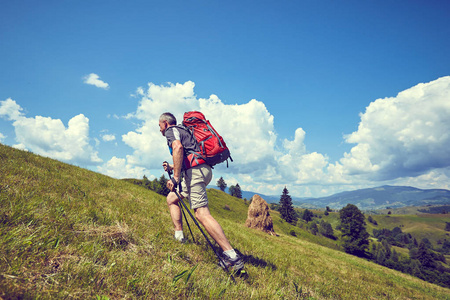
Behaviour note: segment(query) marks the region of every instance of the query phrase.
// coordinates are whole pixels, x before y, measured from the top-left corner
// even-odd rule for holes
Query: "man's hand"
[[[176,140],[172,142],[173,154],[172,153],[174,163],[172,166],[168,165],[173,169],[173,180],[168,181],[167,184],[167,188],[171,191],[173,191],[181,181],[181,172],[183,160],[184,150],[180,140]]]
[[[166,185],[169,190],[172,191],[178,186],[180,182],[180,178],[178,178],[175,176],[173,176],[167,183]],[[164,161],[163,163],[163,167],[166,172],[168,172],[169,176],[169,178],[174,168],[174,166],[169,164],[167,161]]]
[[[174,166],[172,166],[166,161],[164,161],[162,165],[165,171],[169,173],[170,174],[172,173],[173,167]]]
[[[169,180],[168,180],[166,185],[168,189],[172,192],[175,190],[179,183],[179,180],[176,180],[175,177],[173,177]]]

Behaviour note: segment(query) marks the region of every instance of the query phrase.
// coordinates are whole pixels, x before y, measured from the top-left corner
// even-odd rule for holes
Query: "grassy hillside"
[[[391,230],[395,227],[399,227],[405,233],[409,233],[419,241],[423,238],[429,239],[433,246],[437,246],[437,241],[440,240],[449,239],[449,232],[445,231],[446,222],[450,222],[450,214],[429,214],[407,215],[396,215],[393,214],[389,215],[375,215],[371,217],[379,224],[376,226],[367,221],[367,231],[372,234],[373,229],[380,229],[385,228]]]
[[[374,214],[388,214],[389,211],[393,214],[408,214],[408,215],[429,213],[432,214],[443,214],[443,212],[447,213],[447,215],[450,211],[450,204],[446,204],[448,205],[437,205],[415,206],[411,206],[399,208],[386,209],[376,210],[378,211],[373,211]]]
[[[346,254],[310,242],[305,238],[281,234],[277,237],[244,227],[248,206],[242,201],[216,190],[209,190],[212,213],[222,225],[233,246],[244,255],[249,276],[237,278],[237,284],[232,283],[225,272],[217,267],[215,256],[197,230],[193,228],[198,243],[179,244],[172,239],[172,227],[164,198],[144,188],[76,167],[0,145],[0,297],[6,299],[64,298],[85,299],[251,299],[450,299],[449,290]],[[273,214],[275,230],[281,233],[287,225],[280,221],[278,214]],[[231,210],[224,209],[227,204]]]

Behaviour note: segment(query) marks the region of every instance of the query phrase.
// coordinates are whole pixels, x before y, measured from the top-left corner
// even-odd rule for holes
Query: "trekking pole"
[[[177,204],[179,205],[181,212],[182,210],[182,213],[187,224],[192,237],[194,243],[196,243],[196,242],[191,229],[185,213],[183,208],[180,203]]]
[[[214,248],[212,244],[207,236],[201,228],[196,219],[192,214],[188,208],[175,188],[174,187],[174,192],[178,198],[180,203],[182,204],[188,213],[203,235],[211,248],[219,260],[219,261],[223,266],[228,274],[229,274],[234,283],[236,283],[236,282],[233,276],[230,272],[227,266],[223,260]],[[168,166],[167,170],[169,177],[170,180],[171,178],[171,172],[169,172],[169,168]]]

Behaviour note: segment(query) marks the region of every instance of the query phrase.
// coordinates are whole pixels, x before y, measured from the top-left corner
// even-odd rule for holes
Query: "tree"
[[[282,219],[289,223],[294,224],[296,223],[297,219],[295,211],[293,207],[292,200],[286,187],[285,187],[282,194],[280,198],[280,207],[279,209]]]
[[[379,225],[378,224],[376,220],[371,217],[373,216],[369,216],[368,219],[369,222],[375,225]]]
[[[381,265],[385,265],[386,261],[386,255],[383,249],[381,248],[379,248],[376,253],[375,259],[376,263]]]
[[[160,178],[158,182],[160,184],[161,190],[160,194],[166,196],[168,195],[170,191],[167,187],[167,181],[168,181],[163,174]]]
[[[223,177],[220,177],[218,181],[217,180],[217,185],[220,189],[221,191],[225,191],[225,189],[227,186],[226,182],[224,181]]]
[[[399,261],[399,256],[395,249],[392,250],[391,260],[396,263]]]
[[[369,235],[366,230],[365,218],[361,211],[358,208],[358,207],[352,204],[348,204],[348,205],[340,210],[340,216],[342,236],[344,244],[343,243],[344,248],[347,253],[359,256],[364,256],[369,243],[368,239]]]
[[[231,196],[234,196],[236,187],[233,185],[230,186],[228,191]]]
[[[410,274],[416,277],[417,277],[421,278],[422,276],[421,268],[420,263],[418,260],[413,259],[411,262],[410,266],[411,272],[410,270]]]
[[[305,210],[302,215],[302,219],[307,222],[313,221],[312,220],[312,219],[314,215],[310,210],[306,209]]]
[[[385,251],[386,257],[388,260],[391,256],[391,248],[389,244],[385,238],[383,241],[382,239],[382,245]]]
[[[434,268],[436,263],[435,262],[431,253],[428,249],[428,248],[426,244],[427,243],[421,242],[418,249],[417,254],[417,258],[423,267],[428,268]]]
[[[323,220],[321,220],[319,229],[319,233],[326,237],[331,239],[335,239],[335,238],[334,234],[333,229],[330,223],[326,222]]]
[[[242,197],[242,192],[240,187],[239,184],[236,184],[236,186],[230,186],[229,191],[229,193],[230,195],[241,199]]]
[[[151,187],[150,186],[150,182],[151,183],[145,175],[143,176],[142,185],[147,188]]]
[[[238,183],[237,182],[235,189],[235,194],[234,196],[240,199],[242,199],[242,192],[240,187]]]
[[[431,243],[428,238],[424,237],[426,238],[422,238],[421,243],[424,243],[427,248],[432,249],[433,247]],[[420,248],[420,245],[419,246]]]
[[[450,222],[446,222],[445,231],[450,231]]]
[[[442,244],[442,252],[446,254],[450,254],[450,241],[445,239]]]
[[[317,235],[317,234],[319,231],[319,229],[316,222],[312,222],[311,224],[310,222],[309,229],[310,227],[310,231],[313,235]]]

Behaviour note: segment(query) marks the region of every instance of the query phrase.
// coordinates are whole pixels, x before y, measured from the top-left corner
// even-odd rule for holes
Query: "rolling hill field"
[[[212,188],[208,194],[212,213],[223,227],[233,246],[245,257],[246,273],[236,277],[236,284],[217,265],[217,259],[193,223],[191,225],[196,241],[180,244],[174,240],[170,218],[164,197],[142,187],[70,165],[5,146],[0,144],[0,297],[4,299],[275,299],[450,299],[450,290],[375,264],[313,242],[313,238],[301,233],[295,237],[288,234],[290,230],[301,230],[281,221],[277,213],[272,214],[278,236],[271,236],[243,226],[247,217],[248,203]],[[184,234],[189,237],[187,229]]]
[[[438,240],[450,239],[450,233],[445,230],[445,222],[450,222],[450,214],[429,214],[407,215],[387,215],[377,215],[372,217],[377,221],[378,225],[374,225],[367,221],[367,228],[368,232],[372,233],[373,229],[378,229],[385,228],[391,230],[395,227],[399,227],[405,233],[410,233],[419,241],[424,238],[428,238],[435,247],[437,244]]]

